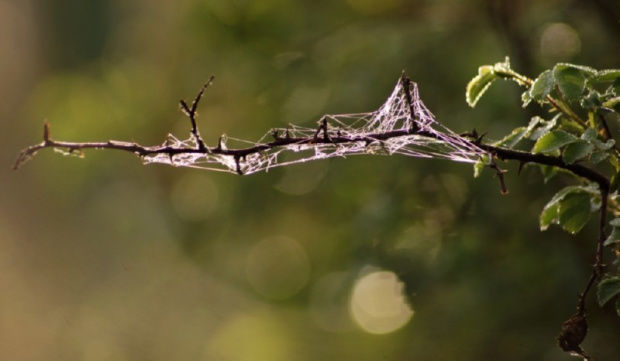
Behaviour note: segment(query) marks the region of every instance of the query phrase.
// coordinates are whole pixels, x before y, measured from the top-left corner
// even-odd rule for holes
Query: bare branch
[[[214,76],[211,76],[205,83],[200,90],[193,101],[190,109],[187,104],[184,100],[180,100],[180,106],[184,113],[190,118],[192,129],[191,127],[191,132],[200,150],[206,150],[207,148],[199,133],[196,121],[197,115],[197,108],[198,104],[204,93],[205,89],[214,81]]]
[[[113,149],[132,153],[142,158],[157,155],[165,155],[171,158],[184,155],[199,155],[230,156],[234,161],[237,174],[243,174],[241,163],[251,155],[289,146],[318,145],[336,146],[362,142],[367,145],[377,142],[384,147],[386,142],[395,138],[413,136],[441,142],[446,140],[427,128],[421,129],[414,120],[417,116],[413,103],[417,98],[417,88],[414,95],[416,99],[412,98],[411,88],[414,84],[403,74],[400,81],[404,89],[404,97],[412,126],[407,129],[400,129],[358,134],[345,133],[329,129],[327,117],[322,118],[313,136],[291,136],[288,127],[282,136],[275,130],[271,132],[274,140],[242,148],[228,148],[223,145],[223,137],[220,138],[216,147],[208,147],[201,138],[196,121],[197,115],[197,108],[206,88],[212,83],[214,76],[210,77],[197,94],[190,107],[184,100],[179,101],[181,109],[190,119],[192,136],[197,146],[170,144],[165,141],[163,145],[153,146],[143,146],[136,143],[111,140],[104,142],[70,142],[53,140],[50,134],[50,124],[46,121],[44,125],[43,142],[21,150],[12,169],[17,170],[40,150],[48,148],[61,149],[69,153],[89,149]],[[578,176],[599,184],[602,189],[609,189],[609,179],[594,170],[579,164],[566,164],[561,157],[537,154],[481,144],[482,137],[476,137],[473,143],[467,139],[469,135],[455,136],[458,141],[472,146],[503,160],[516,160],[522,164],[533,163],[553,166],[567,170]],[[496,170],[502,189],[502,193],[506,192],[503,176],[503,171],[498,168],[496,163],[491,161],[490,167]]]

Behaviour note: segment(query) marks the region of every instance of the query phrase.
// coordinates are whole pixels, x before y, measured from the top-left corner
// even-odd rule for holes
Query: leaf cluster
[[[466,90],[466,101],[473,108],[493,83],[500,79],[512,81],[524,88],[521,98],[523,108],[534,103],[546,110],[545,116],[534,116],[527,125],[515,128],[508,135],[492,144],[503,149],[518,149],[534,154],[541,154],[556,157],[565,165],[578,164],[600,172],[609,180],[609,186],[600,184],[590,179],[584,179],[562,168],[538,164],[545,182],[561,172],[574,177],[577,182],[558,191],[544,207],[539,217],[540,227],[544,232],[551,225],[557,225],[571,234],[576,234],[588,223],[593,212],[601,212],[601,231],[605,225],[605,213],[611,213],[615,218],[608,224],[612,227],[609,236],[601,237],[595,268],[602,269],[601,253],[604,246],[617,256],[613,263],[617,265],[620,257],[620,204],[618,195],[620,167],[620,152],[615,138],[620,127],[620,69],[598,70],[586,66],[563,63],[556,64],[553,68],[545,70],[535,78],[531,79],[514,71],[507,59],[503,62],[480,67],[476,76],[468,84]],[[610,274],[595,274],[602,279],[598,284],[598,302],[601,307],[615,299],[615,308],[620,316],[620,269]]]

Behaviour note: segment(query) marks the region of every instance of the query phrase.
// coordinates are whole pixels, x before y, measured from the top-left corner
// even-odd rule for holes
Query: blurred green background
[[[246,177],[159,165],[144,166],[131,154],[91,151],[81,160],[44,151],[15,174],[11,166],[19,149],[41,140],[43,119],[49,119],[55,139],[76,141],[131,140],[148,145],[160,144],[169,132],[185,139],[190,125],[177,108],[179,99],[191,99],[210,74],[217,78],[200,105],[200,132],[211,146],[223,132],[240,139],[256,140],[271,128],[291,123],[309,125],[325,114],[373,111],[386,99],[403,69],[419,84],[422,98],[439,120],[457,132],[477,130],[497,139],[541,109],[521,110],[519,88],[500,82],[472,111],[464,102],[464,87],[480,66],[511,58],[515,69],[532,77],[557,62],[575,62],[598,68],[620,68],[620,1],[369,0],[177,0],[0,0],[0,107],[2,156],[0,238],[0,360],[272,360],[571,360],[554,344],[561,322],[571,315],[590,271],[596,235],[594,224],[575,237],[554,229],[539,233],[537,216],[548,199],[569,180],[558,178],[543,187],[538,170],[526,169],[518,176],[515,164],[505,164],[510,195],[502,196],[491,171],[474,180],[472,167],[443,160],[364,156],[302,164]],[[589,299],[591,331],[583,347],[600,360],[617,360],[620,353],[620,326],[612,308],[600,309]]]

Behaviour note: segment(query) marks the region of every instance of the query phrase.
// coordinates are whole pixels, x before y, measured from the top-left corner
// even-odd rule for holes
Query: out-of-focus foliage
[[[478,66],[508,55],[522,74],[537,74],[559,62],[587,64],[599,69],[618,68],[619,5],[611,1],[574,2],[412,1],[209,1],[1,0],[0,23],[3,164],[0,239],[0,359],[90,360],[193,359],[260,360],[391,360],[568,359],[554,343],[560,322],[573,312],[574,299],[588,275],[596,229],[589,224],[575,237],[552,228],[540,234],[536,220],[549,198],[571,181],[557,175],[540,188],[541,173],[507,164],[509,196],[501,196],[490,171],[473,180],[471,167],[448,162],[394,157],[363,157],[306,164],[246,177],[156,166],[142,166],[131,155],[89,152],[83,161],[46,154],[14,174],[9,171],[18,150],[38,139],[44,118],[50,120],[54,137],[70,140],[132,139],[149,145],[161,142],[167,133],[189,133],[189,123],[176,108],[179,98],[189,99],[211,73],[218,77],[201,104],[199,122],[204,140],[213,145],[221,133],[253,140],[275,125],[314,123],[322,114],[371,111],[383,102],[403,69],[418,83],[424,101],[442,123],[458,132],[476,129],[494,140],[529,122],[532,115],[521,110],[519,87],[501,84],[485,95],[484,104],[471,111],[462,96],[465,85]],[[591,331],[583,346],[602,360],[617,358],[620,333],[612,301],[599,311],[593,298],[589,304]],[[542,79],[533,100],[549,88]],[[598,294],[601,305],[610,299],[608,294]]]

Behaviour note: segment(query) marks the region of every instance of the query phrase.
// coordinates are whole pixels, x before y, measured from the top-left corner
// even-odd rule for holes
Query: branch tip
[[[46,119],[44,122],[43,131],[44,129],[43,136],[43,140],[44,142],[48,142],[50,139],[50,124]]]
[[[198,93],[196,97],[192,103],[191,114],[195,114],[198,104],[204,93],[206,89],[213,81],[215,77],[212,75],[204,84]]]

